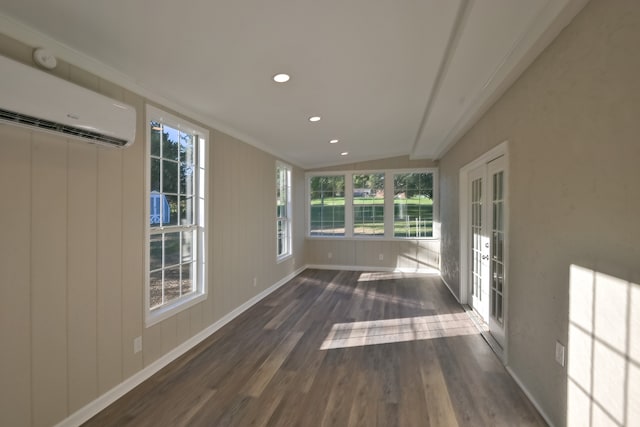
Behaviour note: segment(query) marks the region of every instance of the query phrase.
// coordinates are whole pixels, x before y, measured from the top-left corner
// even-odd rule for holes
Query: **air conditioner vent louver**
[[[98,133],[79,128],[42,119],[2,109],[0,109],[0,119],[9,122],[15,122],[16,124],[25,125],[32,127],[36,127],[45,130],[57,132],[79,137],[88,140],[94,140],[98,142],[121,146],[127,145],[127,141],[123,139],[111,137]]]
[[[134,143],[136,131],[136,113],[135,108],[39,70],[0,56],[0,122],[66,135],[71,138],[82,140],[111,147],[124,147]]]

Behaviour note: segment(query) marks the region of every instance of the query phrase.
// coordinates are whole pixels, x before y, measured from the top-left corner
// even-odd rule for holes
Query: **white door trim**
[[[468,249],[470,242],[470,233],[467,227],[469,220],[469,203],[470,198],[469,177],[469,173],[480,166],[488,163],[497,158],[504,156],[505,162],[506,181],[507,194],[505,200],[505,226],[506,236],[504,244],[505,246],[505,261],[508,270],[508,263],[509,233],[508,229],[509,211],[509,196],[508,192],[509,168],[508,141],[504,141],[471,162],[462,167],[459,172],[459,218],[460,252],[460,302],[463,304],[468,304],[471,297],[469,290],[469,275],[470,257]],[[505,341],[502,356],[503,362],[507,364],[507,350],[508,346],[506,333],[508,314],[508,288],[505,288],[504,297]],[[505,282],[508,283],[508,271],[505,271]]]
[[[468,185],[468,176],[469,172],[483,164],[485,164],[498,157],[505,156],[506,163],[505,167],[508,167],[508,141],[505,141],[461,168],[459,174],[459,221],[460,243],[460,300],[462,304],[467,304],[469,295],[468,278],[463,272],[468,271],[469,259],[466,249],[469,243],[469,233],[466,226],[468,222],[468,203],[470,192]]]

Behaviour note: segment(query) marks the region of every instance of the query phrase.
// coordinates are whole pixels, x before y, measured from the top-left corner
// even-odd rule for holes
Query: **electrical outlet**
[[[333,254],[331,253],[333,252],[328,252],[328,259],[332,259]]]
[[[139,336],[133,339],[133,348],[134,354],[139,352],[142,351],[142,338],[143,337]]]
[[[257,285],[257,277],[254,277],[253,280],[253,287],[256,287]]]
[[[379,261],[383,261],[384,260],[384,256],[381,252],[379,255]]]
[[[294,267],[296,264],[296,259],[294,258],[292,258],[292,263]]]
[[[561,343],[557,341],[556,343],[555,352],[555,359],[557,363],[563,367],[565,366],[565,346],[561,344]]]

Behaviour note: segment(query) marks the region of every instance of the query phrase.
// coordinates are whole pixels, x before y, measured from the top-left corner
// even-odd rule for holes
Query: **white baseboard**
[[[285,277],[241,305],[202,331],[195,335],[121,383],[78,410],[56,425],[56,427],[76,427],[85,422],[110,405],[167,365],[204,340],[255,304],[304,271],[307,267],[303,266]]]
[[[337,265],[330,264],[326,265],[316,264],[309,264],[305,268],[327,270],[337,270],[360,271],[379,271],[392,272],[413,273],[417,273],[437,276],[441,275],[438,269],[430,267],[418,268],[404,268],[392,267],[370,266]]]
[[[510,366],[505,366],[507,371],[527,397],[538,411],[549,427],[555,427],[554,423],[550,419],[549,417],[523,383],[511,368]]]

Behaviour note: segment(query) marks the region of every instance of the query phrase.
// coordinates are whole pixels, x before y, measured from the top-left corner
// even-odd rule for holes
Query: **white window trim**
[[[292,257],[293,255],[293,249],[292,245],[293,241],[292,235],[293,231],[292,199],[291,201],[292,193],[292,167],[284,162],[276,161],[276,172],[280,169],[285,169],[288,171],[287,178],[288,179],[287,188],[288,193],[287,196],[287,224],[288,228],[287,233],[287,244],[288,252],[281,254],[277,254],[277,246],[278,242],[277,231],[277,225],[279,217],[276,216],[276,262],[280,263]]]
[[[380,241],[435,240],[440,239],[439,209],[439,193],[438,168],[410,168],[406,169],[379,169],[306,172],[305,177],[306,225],[305,238],[315,240],[337,240]],[[384,220],[385,232],[384,236],[353,235],[353,175],[375,174],[373,173],[385,173],[385,194],[394,194],[393,179],[387,179],[395,174],[414,173],[431,173],[433,177],[433,232],[431,237],[393,237],[393,198],[389,199],[385,195],[384,214]],[[310,180],[316,176],[345,176],[345,234],[341,236],[313,236],[310,229],[311,207]]]
[[[208,285],[206,269],[206,264],[209,230],[208,217],[206,213],[206,205],[209,199],[207,177],[208,164],[207,145],[209,134],[207,130],[159,109],[151,105],[146,105],[145,140],[145,210],[145,254],[144,258],[145,266],[145,286],[144,299],[145,327],[149,327],[205,300],[208,295]],[[196,194],[198,199],[196,208],[198,227],[203,230],[200,234],[197,248],[193,248],[197,255],[197,283],[193,284],[199,289],[191,295],[152,310],[150,308],[150,232],[151,228],[149,223],[150,209],[149,196],[151,188],[150,170],[151,164],[151,141],[149,129],[149,123],[153,120],[185,132],[198,135],[198,173]]]

